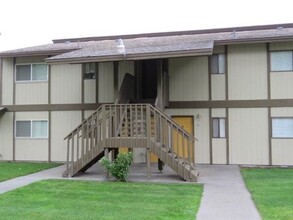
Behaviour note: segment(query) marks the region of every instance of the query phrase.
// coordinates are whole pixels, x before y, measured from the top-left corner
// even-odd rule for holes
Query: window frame
[[[215,139],[226,139],[227,135],[227,128],[226,117],[212,117],[212,124],[211,122],[212,126],[211,124],[212,128],[212,138]],[[224,138],[222,135],[221,137],[221,131],[220,120],[224,120],[224,127],[225,125],[224,130],[225,134]],[[218,120],[218,133],[215,137],[214,132],[214,120]]]
[[[94,62],[87,62],[89,63],[84,63],[83,66],[83,80],[95,80],[97,77],[97,70],[96,63]],[[88,75],[86,74],[92,74],[92,72],[94,77],[93,78],[89,78],[85,77]],[[94,72],[91,71],[91,63],[94,67]],[[86,69],[86,65],[89,65],[89,71],[88,73]]]
[[[270,72],[274,73],[279,72],[293,72],[293,50],[273,50],[275,51],[270,51],[269,57],[270,61],[269,68],[270,68]],[[277,53],[280,52],[291,52],[292,56],[292,62],[291,69],[287,70],[272,70],[272,53]]]
[[[209,56],[209,71],[211,75],[225,75],[227,72],[227,65],[226,60],[227,58],[226,53],[216,53]],[[212,67],[213,61],[212,63],[213,57],[214,56],[218,57],[217,58],[217,70],[219,71],[215,72],[212,72]],[[220,72],[220,68],[219,55],[223,55],[224,57],[224,64],[223,62],[224,68],[224,72]]]
[[[275,137],[274,134],[273,130],[274,130],[273,124],[273,120],[276,119],[288,119],[293,120],[293,117],[291,116],[287,117],[272,117],[271,120],[271,138],[274,139],[293,139],[293,135],[290,137]]]
[[[45,63],[18,63],[20,64],[15,64],[14,82],[17,83],[24,83],[41,82],[48,82],[49,78],[49,65]],[[33,80],[33,65],[46,65],[47,75],[47,79],[45,80]],[[17,80],[17,66],[30,66],[30,80]]]
[[[19,119],[15,120],[14,138],[17,139],[48,139],[49,137],[49,123],[48,119]],[[45,137],[34,137],[33,134],[33,125],[32,127],[33,122],[41,122],[39,121],[43,121],[47,122],[47,133]],[[20,121],[26,122],[29,121],[30,123],[30,137],[23,137],[17,136],[17,122],[21,122]]]

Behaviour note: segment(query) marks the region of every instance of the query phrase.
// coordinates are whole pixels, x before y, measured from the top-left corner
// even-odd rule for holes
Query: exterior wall
[[[212,74],[211,77],[211,99],[214,100],[225,100],[226,96],[225,88],[226,84],[225,80],[225,74]]]
[[[46,82],[33,82],[25,83],[27,82],[23,83],[15,83],[15,104],[20,104],[18,105],[25,104],[48,104],[48,83]]]
[[[169,116],[183,116],[185,115],[190,116],[194,116],[194,135],[196,139],[197,137],[197,141],[195,141],[195,155],[194,155],[196,163],[210,163],[210,159],[209,140],[209,113],[208,109],[167,109],[166,112]]]
[[[191,101],[208,100],[209,96],[208,83],[208,57],[191,57],[189,58],[175,58],[169,59],[169,95],[170,101]]]
[[[0,161],[3,160],[12,160],[13,158],[13,113],[9,112],[8,112],[1,116],[0,117]]]
[[[14,73],[14,66],[13,68],[14,63],[13,58],[3,58],[3,67],[2,75],[3,73],[2,90],[2,99],[3,105],[12,105],[13,103],[13,85],[14,81],[13,77]]]
[[[271,98],[274,99],[292,99],[293,97],[293,72],[271,72]]]
[[[102,103],[113,103],[114,101],[114,69],[113,64],[112,62],[109,62],[105,63],[99,63],[98,67],[99,67],[98,71],[99,77],[99,83],[98,87],[99,91],[99,102]]]
[[[269,165],[269,156],[268,148],[269,144],[268,131],[268,108],[251,108],[247,109],[229,109],[229,136],[230,156],[229,160],[231,164],[250,164]]]
[[[52,161],[66,161],[67,149],[67,143],[64,139],[66,135],[67,135],[75,128],[80,124],[82,120],[81,118],[82,116],[81,111],[53,111],[55,112],[51,112],[51,158]]]
[[[84,82],[84,103],[96,103],[96,80],[83,80]]]
[[[229,87],[228,85],[229,97],[230,100],[246,100],[267,99],[268,96],[267,91],[267,65],[266,44],[244,44],[242,45],[228,45],[228,79]]]
[[[48,138],[35,138],[37,139],[29,138],[15,138],[15,160],[26,161],[48,161]],[[48,112],[16,112],[15,115],[15,119],[17,120],[38,119],[44,119],[48,120]]]
[[[51,89],[50,87],[51,93],[51,104],[56,104],[81,103],[81,66],[80,64],[68,65],[63,64],[61,65],[51,65]]]

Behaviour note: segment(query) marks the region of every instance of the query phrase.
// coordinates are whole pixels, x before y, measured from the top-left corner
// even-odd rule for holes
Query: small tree
[[[120,153],[118,154],[116,159],[112,162],[108,159],[104,157],[104,158],[101,159],[100,163],[112,176],[116,178],[117,181],[121,181],[123,182],[127,181],[128,174],[129,172],[129,168],[133,160],[133,153],[131,152],[127,152],[129,153]]]

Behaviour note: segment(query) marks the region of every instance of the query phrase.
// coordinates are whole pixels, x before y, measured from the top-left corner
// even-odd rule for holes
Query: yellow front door
[[[172,139],[173,147],[174,151],[179,154],[179,156],[183,157],[188,158],[188,144],[191,150],[190,153],[190,157],[193,161],[194,155],[194,148],[193,143],[188,143],[186,142],[188,141],[182,141],[182,136],[179,132],[178,134],[174,128],[173,133],[173,141]],[[193,136],[194,133],[193,118],[192,116],[173,116],[172,119],[185,130]]]

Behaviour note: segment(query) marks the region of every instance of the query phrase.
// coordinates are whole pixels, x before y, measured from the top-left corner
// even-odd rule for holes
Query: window
[[[46,64],[22,64],[20,65],[16,65],[16,78],[15,76],[16,81],[47,81],[48,79],[48,65]]]
[[[292,71],[293,69],[293,56],[292,51],[279,51],[277,52],[271,52],[271,71]]]
[[[95,67],[95,63],[87,63],[85,64],[84,65],[84,79],[94,79],[96,78],[95,69],[96,69]]]
[[[225,118],[214,118],[212,119],[213,125],[213,138],[225,138],[226,136],[225,125],[226,121]]]
[[[15,136],[18,138],[48,138],[48,121],[46,120],[20,120],[16,121],[16,132]]]
[[[210,57],[210,70],[211,74],[223,74],[227,71],[225,71],[226,67],[225,54],[215,54]]]
[[[272,137],[275,138],[293,138],[293,118],[273,118],[272,121]]]

